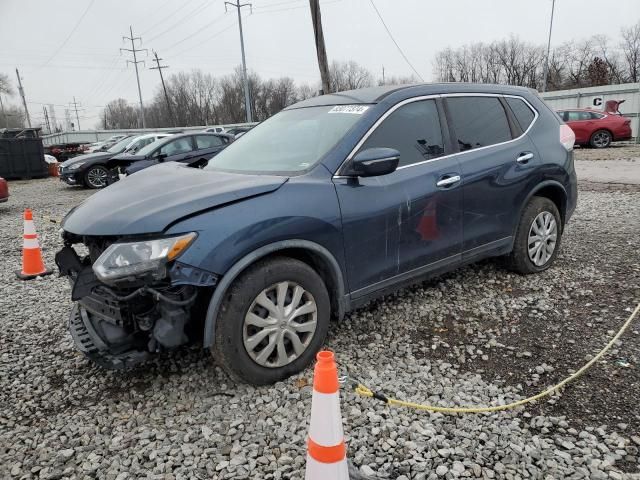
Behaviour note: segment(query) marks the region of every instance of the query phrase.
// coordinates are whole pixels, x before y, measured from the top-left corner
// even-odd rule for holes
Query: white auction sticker
[[[327,113],[347,113],[361,115],[370,107],[365,105],[338,105],[340,106],[335,106]]]

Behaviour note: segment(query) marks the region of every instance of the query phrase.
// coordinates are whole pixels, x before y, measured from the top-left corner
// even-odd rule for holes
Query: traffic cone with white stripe
[[[33,220],[33,216],[30,209],[25,209],[24,216],[23,254],[22,257],[22,271],[16,271],[17,277],[22,280],[27,280],[35,278],[39,276],[49,275],[53,272],[47,269],[44,264]]]
[[[305,480],[348,480],[349,478],[340,406],[338,374],[333,352],[327,351],[320,351],[316,357],[317,361],[314,372],[314,386],[312,400],[311,416],[307,446],[307,459]]]

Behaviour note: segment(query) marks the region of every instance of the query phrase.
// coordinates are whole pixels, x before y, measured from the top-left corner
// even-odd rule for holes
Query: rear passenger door
[[[463,220],[463,238],[462,259],[467,260],[489,253],[500,253],[510,246],[524,195],[529,191],[535,169],[540,163],[536,149],[525,132],[538,115],[522,98],[485,95],[458,95],[445,98],[449,127],[459,152],[458,157],[462,174],[464,215]],[[518,120],[514,111],[518,111]]]
[[[594,124],[590,112],[582,111],[566,111],[566,122],[574,132],[577,144],[583,144],[588,142],[592,133]]]

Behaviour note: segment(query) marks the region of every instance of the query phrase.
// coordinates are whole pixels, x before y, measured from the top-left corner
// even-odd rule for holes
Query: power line
[[[147,42],[150,42],[158,38],[177,27],[179,25],[190,18],[197,13],[204,9],[209,4],[208,0],[202,4],[197,7],[185,16],[183,17],[171,26],[160,33],[153,36],[148,39]]]
[[[202,31],[208,28],[212,25],[216,23],[221,19],[225,17],[225,15],[223,14],[221,15],[210,22],[206,24],[189,35],[176,42],[173,42],[169,48],[170,49],[171,49],[180,44],[188,40],[196,35]]]
[[[47,65],[60,51],[66,44],[70,39],[77,29],[88,12],[91,8],[95,1],[96,0],[91,0],[91,1],[67,37],[63,42],[47,60],[40,66],[42,67]]]
[[[411,68],[421,81],[425,82],[422,77],[411,63],[393,36],[376,6],[373,0],[370,0],[370,2],[375,11],[389,36],[406,62]]]
[[[193,0],[186,0],[178,9],[173,11],[168,15],[161,20],[157,22],[142,32],[141,35],[145,35],[151,31],[159,25],[163,23],[167,20],[173,18],[179,12],[184,9],[186,5],[192,1]]]
[[[235,20],[232,24],[222,30],[217,32],[210,36],[205,38],[206,39],[201,40],[201,44],[202,43],[206,42],[216,37],[229,30],[236,25],[236,24]],[[175,57],[179,56],[183,53],[192,49],[194,47],[189,47],[176,53],[171,54]]]

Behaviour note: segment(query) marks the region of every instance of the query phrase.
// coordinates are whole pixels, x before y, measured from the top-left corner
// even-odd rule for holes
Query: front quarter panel
[[[243,200],[191,217],[172,225],[166,233],[170,234],[192,231],[199,233],[195,243],[179,258],[182,262],[223,276],[239,259],[263,246],[285,240],[306,240],[317,244],[329,251],[343,270],[344,260],[341,231],[340,212],[333,184],[326,178],[327,172],[321,167],[325,175],[308,175],[292,178],[276,191]]]

